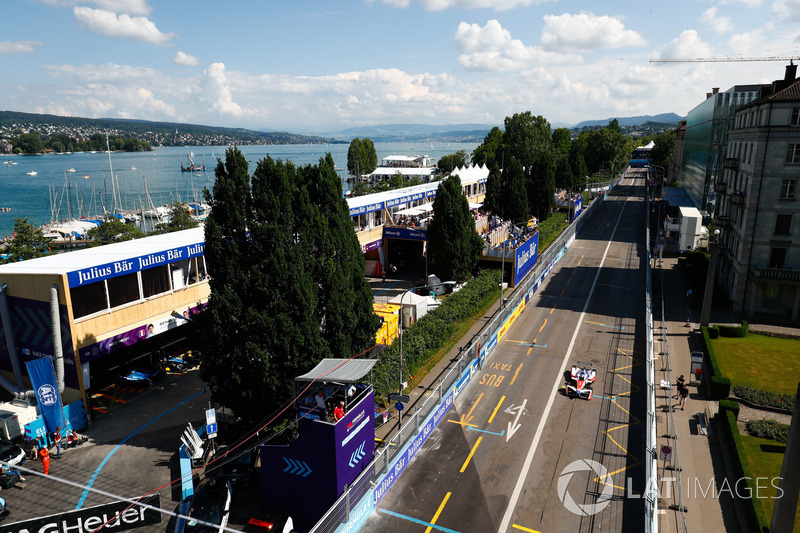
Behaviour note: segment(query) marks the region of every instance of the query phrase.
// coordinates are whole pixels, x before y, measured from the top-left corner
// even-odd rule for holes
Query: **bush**
[[[794,409],[795,398],[793,395],[783,394],[741,386],[736,386],[732,388],[734,393],[738,397],[758,405],[783,409],[790,411]]]
[[[789,425],[780,423],[774,420],[764,419],[766,420],[754,420],[746,422],[746,429],[751,436],[773,440],[783,443],[788,443]]]
[[[728,378],[715,375],[711,377],[711,382],[709,390],[710,398],[720,400],[726,399],[729,397],[731,388],[731,382]]]
[[[719,412],[723,414],[723,411],[729,411],[733,413],[735,418],[738,419],[740,409],[740,405],[738,402],[731,400],[719,400]]]
[[[708,335],[710,339],[715,339],[719,338],[720,334],[719,326],[714,325],[716,326],[710,327],[708,329]]]
[[[749,328],[747,321],[743,321],[741,326],[718,325],[714,327],[719,330],[719,335],[723,337],[736,338],[742,338],[747,336]]]
[[[731,381],[727,378],[723,376],[717,363],[713,348],[711,344],[710,339],[712,328],[704,327],[701,328],[703,341],[705,348],[706,359],[710,367],[709,376],[710,374],[709,396],[711,400],[720,400],[727,399],[730,394],[731,386]]]

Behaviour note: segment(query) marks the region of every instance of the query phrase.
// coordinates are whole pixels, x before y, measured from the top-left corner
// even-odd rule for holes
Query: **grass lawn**
[[[722,375],[730,379],[733,385],[747,386],[758,389],[794,395],[797,389],[797,380],[779,379],[785,373],[787,368],[794,369],[800,367],[800,341],[751,334],[744,338],[730,338],[722,337],[710,340]]]
[[[785,445],[775,441],[749,436],[742,434],[741,439],[743,449],[739,453],[744,455],[750,470],[744,474],[754,479],[752,487],[754,498],[755,496],[755,478],[766,478],[759,481],[758,497],[754,502],[757,514],[761,514],[761,518],[768,526],[773,511],[777,489],[772,486],[772,479],[779,477],[784,456],[780,450],[785,449]],[[800,533],[800,515],[796,515],[793,533]],[[739,492],[744,492],[742,487]],[[775,484],[779,484],[776,479]]]
[[[568,227],[567,216],[565,213],[558,212],[554,213],[546,220],[539,225],[539,255]]]

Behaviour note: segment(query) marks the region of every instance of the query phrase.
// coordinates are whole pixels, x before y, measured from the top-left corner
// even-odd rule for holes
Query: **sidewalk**
[[[679,267],[677,258],[665,258],[662,262],[663,292],[659,286],[658,266],[653,271],[653,285],[655,374],[656,384],[664,380],[673,386],[668,390],[656,388],[656,398],[658,450],[663,444],[673,447],[671,467],[665,469],[662,461],[658,462],[662,482],[660,488],[660,530],[667,533],[702,532],[722,533],[740,531],[733,500],[725,494],[720,497],[708,488],[720,487],[727,477],[723,452],[709,419],[716,411],[716,402],[709,402],[690,371],[690,353],[702,350],[698,340],[700,309],[688,307],[684,279]],[[685,377],[690,393],[684,408],[679,407],[674,384],[682,373]],[[731,312],[712,310],[710,323],[740,323]],[[660,309],[662,292],[664,296],[666,332],[661,330]],[[679,481],[682,491],[677,491]],[[666,347],[662,341],[666,336]]]

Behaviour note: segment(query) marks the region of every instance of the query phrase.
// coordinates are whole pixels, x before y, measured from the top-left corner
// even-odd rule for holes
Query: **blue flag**
[[[54,432],[59,425],[64,429],[66,425],[64,419],[61,399],[56,383],[54,371],[51,359],[46,357],[26,362],[27,369],[35,392],[40,411],[42,414],[48,432]]]

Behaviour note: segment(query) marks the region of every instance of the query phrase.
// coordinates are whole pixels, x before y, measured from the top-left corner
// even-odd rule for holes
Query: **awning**
[[[377,359],[356,359],[326,358],[321,361],[313,370],[301,376],[295,378],[296,381],[317,381],[347,383],[354,383],[359,381],[371,371],[373,367],[379,360]]]
[[[483,203],[476,203],[470,202],[468,203],[470,211],[471,210],[478,209],[482,207]]]

